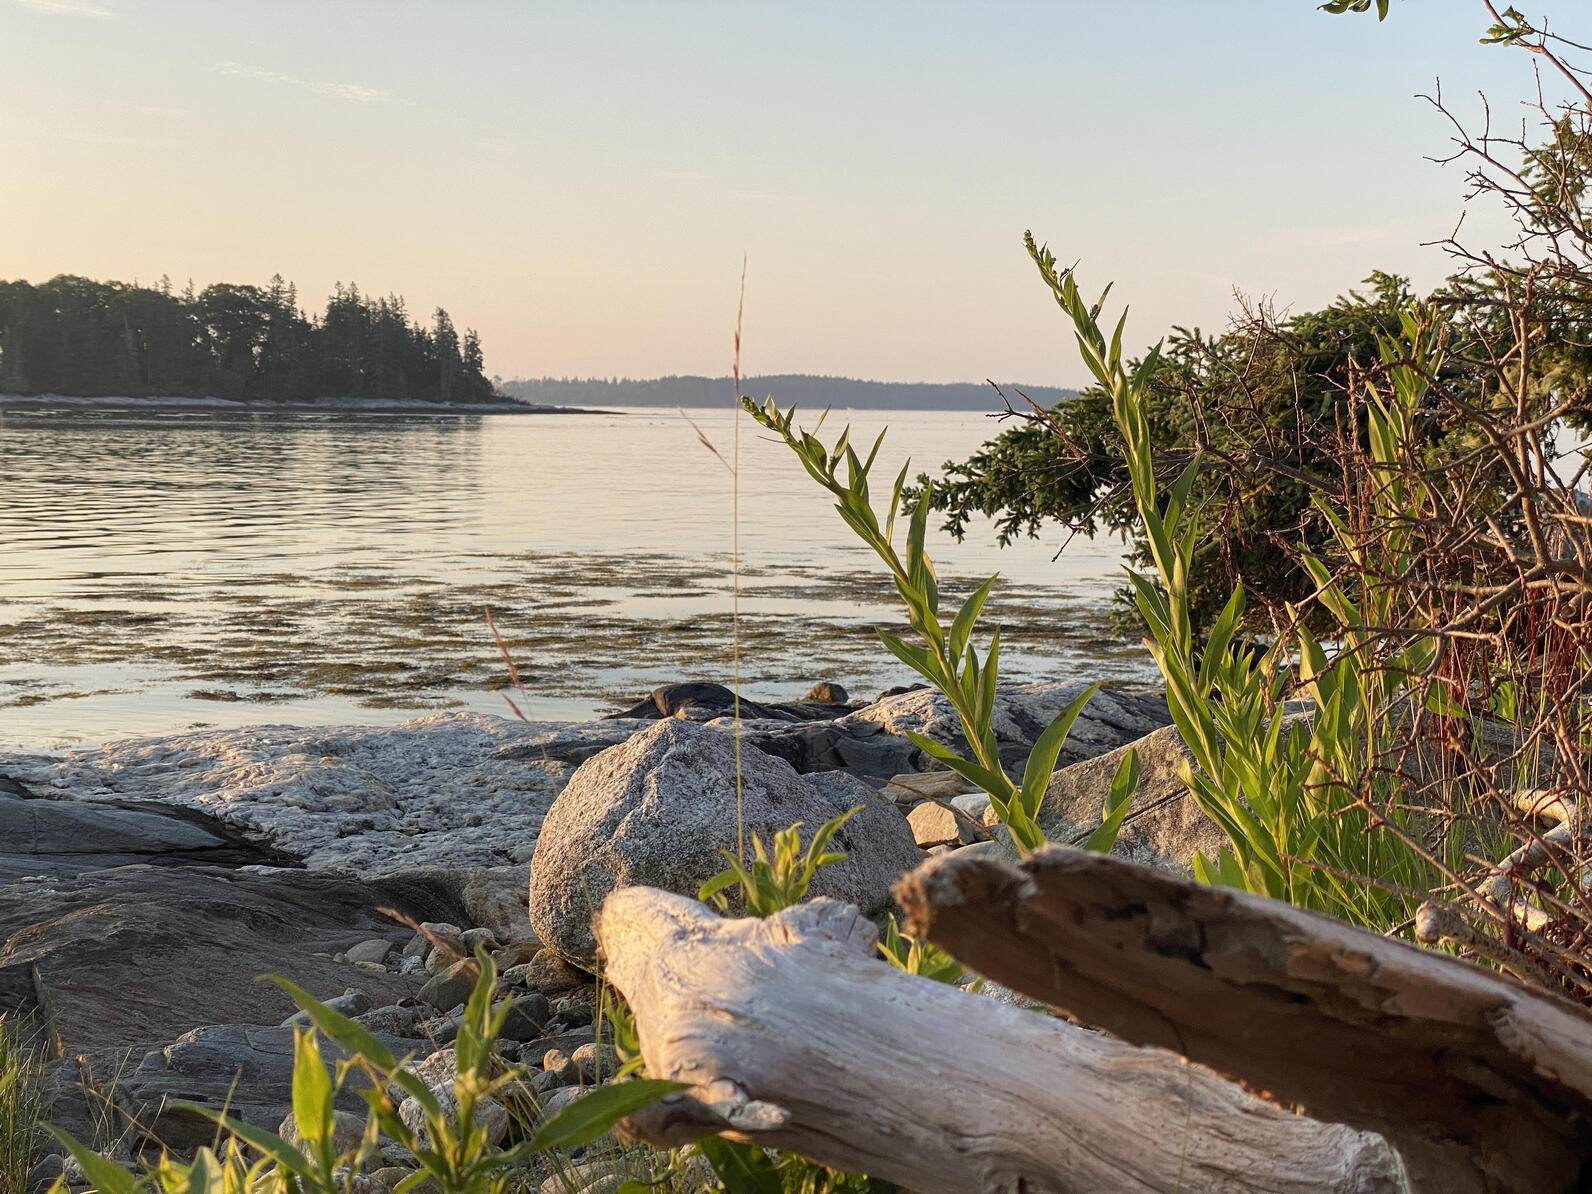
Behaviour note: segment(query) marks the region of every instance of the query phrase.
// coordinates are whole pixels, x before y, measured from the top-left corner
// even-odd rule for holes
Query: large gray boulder
[[[683,719],[667,719],[581,765],[546,815],[529,869],[530,923],[545,944],[576,965],[592,967],[597,953],[591,918],[609,892],[620,886],[647,885],[689,895],[726,864],[718,849],[737,847],[736,754],[731,736]],[[748,844],[755,833],[768,845],[775,832],[801,821],[805,837],[825,821],[855,804],[864,806],[837,834],[832,847],[848,852],[847,861],[819,870],[809,892],[854,903],[870,916],[889,905],[891,884],[922,858],[907,824],[895,807],[852,776],[838,772],[803,775],[743,742],[740,761],[743,820]]]

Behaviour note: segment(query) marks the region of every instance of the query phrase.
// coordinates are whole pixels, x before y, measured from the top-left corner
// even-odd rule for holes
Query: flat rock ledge
[[[271,725],[118,741],[62,755],[0,755],[0,774],[34,797],[113,805],[160,805],[198,811],[243,837],[313,868],[341,869],[367,878],[418,867],[499,867],[529,863],[544,816],[580,762],[658,723],[628,718],[578,723],[529,722],[472,713],[443,713],[388,727]],[[903,734],[908,728],[948,744],[962,744],[954,714],[941,696],[920,688],[889,696],[838,717],[804,721],[742,720],[742,739],[804,773],[843,769],[879,787],[895,774],[929,769],[928,761]],[[1098,755],[1150,733],[1170,721],[1158,694],[1102,690],[1076,723],[1060,762]],[[1004,760],[1019,765],[1033,739],[1082,684],[1022,684],[1002,687],[995,722]],[[717,715],[700,724],[733,735],[735,720]]]

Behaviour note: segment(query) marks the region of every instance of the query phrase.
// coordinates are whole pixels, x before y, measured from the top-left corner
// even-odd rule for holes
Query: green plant
[[[742,906],[748,915],[766,917],[800,902],[805,896],[813,876],[819,868],[842,861],[848,856],[843,852],[826,850],[830,841],[843,824],[863,806],[857,806],[823,824],[814,834],[805,852],[800,849],[800,821],[774,834],[772,856],[757,836],[753,835],[754,861],[747,867],[737,855],[727,850],[720,850],[730,865],[703,883],[698,892],[698,899],[713,903],[722,913],[729,908],[727,889],[738,886]]]
[[[26,1022],[19,1023],[15,1018],[0,1016],[0,1189],[22,1191],[25,1187],[27,1174],[37,1159],[40,1136],[38,1085],[43,1057]]]
[[[1289,717],[1283,703],[1290,682],[1286,640],[1280,640],[1261,658],[1233,647],[1244,605],[1243,588],[1235,588],[1201,648],[1190,614],[1190,571],[1200,518],[1188,500],[1201,460],[1191,459],[1164,493],[1156,473],[1145,396],[1161,357],[1155,349],[1130,369],[1123,363],[1121,343],[1126,311],[1108,341],[1098,322],[1106,295],[1092,305],[1082,297],[1071,270],[1058,270],[1054,256],[1026,235],[1024,244],[1057,303],[1071,320],[1081,356],[1111,404],[1123,442],[1133,501],[1156,574],[1128,573],[1150,637],[1146,643],[1165,680],[1170,713],[1197,766],[1183,777],[1203,810],[1221,827],[1231,843],[1215,860],[1196,857],[1195,872],[1205,881],[1245,888],[1383,930],[1401,920],[1409,897],[1394,888],[1425,889],[1429,875],[1425,860],[1396,832],[1361,808],[1355,787],[1376,747],[1370,735],[1404,675],[1422,666],[1420,639],[1406,646],[1405,659],[1373,658],[1370,642],[1349,637],[1331,662],[1324,645],[1302,628],[1293,640],[1305,689],[1315,706],[1306,726]],[[1408,378],[1398,407],[1372,411],[1373,442],[1390,454],[1401,448],[1396,421],[1419,401],[1419,388]],[[1367,625],[1327,574],[1321,562],[1305,557],[1322,601],[1344,626]],[[1375,549],[1396,556],[1399,545],[1383,543]],[[1385,501],[1404,500],[1395,488],[1385,490]],[[1413,316],[1406,333],[1420,331]],[[1354,539],[1339,523],[1340,538]]]
[[[796,1155],[780,1154],[724,1137],[707,1137],[695,1145],[709,1162],[727,1194],[897,1194],[898,1187],[885,1180],[833,1170]]]
[[[836,498],[835,509],[851,529],[886,563],[922,646],[914,646],[880,629],[876,633],[888,650],[935,686],[954,707],[973,757],[969,758],[922,734],[906,732],[917,747],[990,794],[992,806],[1020,849],[1028,852],[1046,844],[1037,817],[1047,783],[1071,726],[1099,686],[1093,684],[1065,707],[1037,739],[1029,754],[1020,785],[1006,776],[993,727],[1001,632],[996,628],[982,660],[972,639],[973,629],[999,574],[992,575],[973,591],[946,627],[940,616],[940,594],[934,567],[924,545],[931,493],[925,486],[909,515],[904,561],[892,542],[908,467],[904,465],[893,486],[889,509],[882,526],[870,499],[868,476],[883,440],[882,432],[864,461],[849,444],[849,427],[830,450],[814,434],[795,426],[795,406],[782,413],[771,397],[763,407],[743,396],[742,405],[761,425],[781,435],[811,476]],[[847,471],[843,481],[838,472],[843,460]]]
[[[947,984],[956,984],[965,974],[963,966],[950,954],[929,942],[902,933],[893,914],[887,921],[883,938],[879,944],[879,950],[887,962],[903,972],[916,975]],[[977,979],[971,989],[976,990],[982,979]]]
[[[440,1097],[363,1026],[320,1003],[287,979],[272,977],[308,1015],[314,1027],[296,1031],[292,1099],[297,1144],[209,1108],[188,1104],[188,1109],[213,1119],[228,1133],[222,1151],[202,1150],[190,1164],[163,1157],[143,1179],[63,1133],[56,1132],[101,1194],[309,1194],[347,1194],[348,1177],[376,1158],[382,1137],[395,1142],[415,1158],[416,1170],[398,1186],[398,1194],[424,1186],[437,1194],[504,1194],[527,1164],[539,1155],[590,1144],[622,1119],[683,1085],[658,1079],[615,1082],[596,1089],[536,1126],[530,1137],[504,1149],[489,1142],[487,1101],[511,1102],[520,1096],[518,1075],[498,1061],[492,1048],[508,1011],[506,1003],[494,1011],[491,1000],[496,980],[495,967],[483,950],[477,951],[481,974],[466,1007],[454,1044],[456,1067],[450,1091]],[[352,1148],[337,1138],[333,1101],[356,1072],[369,1084],[356,1090],[368,1108],[362,1135]],[[322,1033],[349,1054],[328,1070],[318,1040]],[[265,1159],[249,1167],[243,1163],[240,1145],[251,1147]],[[404,1099],[413,1099],[420,1116],[399,1114]]]

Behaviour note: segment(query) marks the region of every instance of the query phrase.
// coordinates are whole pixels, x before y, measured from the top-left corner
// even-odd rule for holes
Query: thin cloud
[[[356,83],[309,80],[276,71],[225,60],[210,67],[211,71],[225,76],[292,86],[315,94],[348,102],[367,104],[384,103],[392,98],[389,91]]]
[[[90,0],[13,0],[18,6],[38,12],[53,15],[62,15],[99,18],[111,18],[117,15],[114,11]]]

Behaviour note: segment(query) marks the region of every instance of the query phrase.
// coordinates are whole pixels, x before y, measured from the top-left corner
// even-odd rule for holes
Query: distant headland
[[[900,409],[997,410],[1002,399],[988,383],[914,383],[868,381],[832,376],[785,374],[742,377],[741,393],[759,399],[772,394],[784,407],[794,403],[814,412],[826,407],[864,409]],[[698,407],[726,403],[733,392],[730,377],[670,376],[656,379],[546,378],[499,382],[499,392],[520,400],[541,405]],[[1077,395],[1074,389],[1002,383],[1001,389],[1014,406],[1025,407],[1022,394],[1045,408]]]

